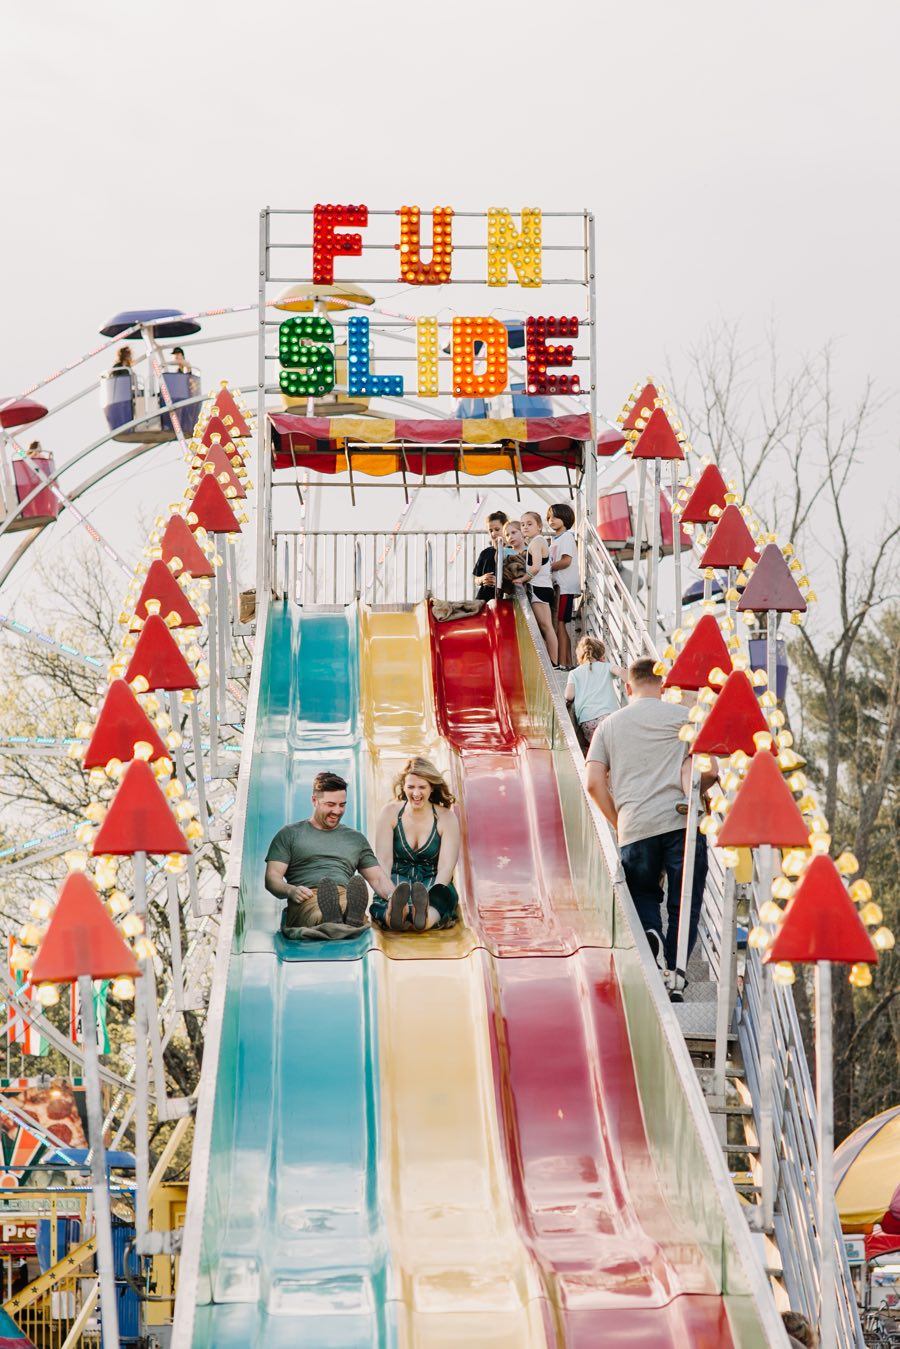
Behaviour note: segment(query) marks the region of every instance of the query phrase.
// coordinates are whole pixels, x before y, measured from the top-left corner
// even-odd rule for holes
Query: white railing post
[[[819,1340],[822,1346],[836,1344],[835,1329],[834,1214],[832,1015],[832,970],[829,962],[821,961],[816,964],[815,979],[815,1023],[817,1078],[819,1177],[818,1207],[819,1281],[820,1293],[818,1327]]]
[[[676,516],[674,509],[677,498],[678,486],[678,461],[673,460],[671,464],[670,509],[673,533],[674,598],[674,625],[676,630],[682,626],[682,575],[681,552],[681,534],[680,517]]]
[[[647,459],[641,459],[639,466],[638,502],[634,533],[634,549],[630,590],[632,599],[636,601],[639,588],[639,581],[643,542],[646,488],[647,484]]]
[[[425,550],[425,598],[430,599],[432,595],[433,585],[433,553],[430,539],[426,541]]]

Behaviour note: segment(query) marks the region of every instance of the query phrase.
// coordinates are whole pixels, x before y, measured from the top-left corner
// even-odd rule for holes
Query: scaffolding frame
[[[258,241],[257,481],[257,593],[272,591],[273,469],[268,422],[267,394],[280,391],[267,385],[267,366],[278,359],[269,348],[268,335],[280,325],[267,316],[275,300],[272,287],[312,282],[312,207],[292,208],[266,206],[260,211]],[[591,418],[592,439],[585,443],[582,492],[576,495],[582,516],[593,522],[596,510],[597,456],[596,244],[594,213],[585,208],[578,210],[542,210],[542,220],[552,222],[554,237],[542,244],[542,252],[561,257],[562,274],[542,279],[542,288],[580,287],[587,306],[579,323],[587,328],[588,352],[576,355],[577,362],[587,365],[588,379],[579,396],[586,398]],[[520,286],[517,276],[500,289],[487,287],[487,210],[454,212],[454,222],[482,222],[481,239],[469,238],[454,242],[454,249],[474,263],[480,253],[484,262],[480,274],[452,277],[447,284],[484,289],[492,298],[489,309],[495,309],[498,289],[508,296],[511,289],[519,296],[542,297],[543,289]],[[376,295],[376,312],[370,316],[370,335],[414,341],[405,330],[415,328],[415,316],[378,310]],[[377,228],[400,218],[397,209],[368,208],[368,220],[376,224],[372,239],[364,238],[363,251],[394,252],[397,243]],[[399,283],[396,275],[350,275],[350,283],[389,286],[395,294]],[[399,403],[427,416],[447,415],[413,397],[382,399],[386,403]],[[512,470],[516,488],[529,487],[533,476]],[[349,314],[340,312],[332,317],[339,327]],[[410,287],[435,294],[440,286]],[[354,480],[352,490],[364,491],[368,485]],[[422,209],[421,216],[430,218],[433,211]],[[314,312],[323,312],[317,299]],[[546,313],[546,301],[539,306]]]

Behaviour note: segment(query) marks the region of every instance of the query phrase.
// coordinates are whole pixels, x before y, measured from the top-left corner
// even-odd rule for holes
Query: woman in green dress
[[[421,932],[436,927],[449,927],[458,920],[458,896],[452,880],[460,845],[459,823],[452,809],[455,800],[443,777],[432,763],[423,757],[416,756],[407,761],[394,783],[394,798],[379,814],[376,831],[376,855],[396,886],[389,901],[374,899],[370,910],[373,921],[393,931]]]

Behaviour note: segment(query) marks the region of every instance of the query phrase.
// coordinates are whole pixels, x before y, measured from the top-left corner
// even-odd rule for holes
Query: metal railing
[[[666,1196],[674,1221],[691,1223],[731,1300],[733,1314],[741,1297],[750,1295],[761,1324],[753,1327],[749,1311],[735,1317],[742,1325],[741,1344],[783,1344],[786,1340],[769,1282],[743,1215],[674,1007],[670,1003],[647,942],[636,938],[641,926],[627,886],[612,827],[587,794],[584,757],[533,613],[519,596],[521,666],[531,729],[545,737],[553,755],[570,863],[584,851],[584,840],[594,834],[614,889],[611,926],[612,945],[617,951],[617,972],[632,1044],[632,1061],[645,1113],[648,1145],[660,1180],[669,1187]],[[628,988],[636,986],[643,990],[637,1000],[629,996]],[[577,782],[577,795],[565,789],[564,782]],[[665,1101],[665,1110],[654,1110],[654,1105]],[[764,1341],[757,1336],[760,1328],[767,1334]],[[641,1019],[638,1006],[650,1014]],[[630,984],[630,970],[635,973],[635,985]],[[581,867],[582,885],[587,872]]]
[[[16,1312],[16,1322],[23,1334],[40,1349],[87,1349],[100,1344],[100,1330],[96,1317],[89,1329],[84,1325],[90,1318],[90,1312],[85,1305],[93,1290],[95,1279],[72,1273],[58,1280],[52,1288],[43,1292],[26,1306]]]
[[[817,1207],[818,1163],[816,1140],[817,1108],[791,988],[766,982],[772,991],[773,1057],[763,1068],[760,1039],[762,1016],[763,966],[759,951],[747,948],[742,985],[720,1024],[726,1030],[736,1007],[738,1035],[758,1138],[763,1134],[760,1113],[762,1071],[770,1073],[773,1080],[776,1168],[774,1233],[782,1263],[784,1283],[792,1306],[814,1321],[818,1305]],[[623,666],[643,655],[659,655],[642,618],[612,559],[591,525],[586,526],[583,548],[585,593],[582,612],[591,631],[603,636],[610,660]],[[709,850],[710,863],[700,929],[700,944],[716,982],[735,960],[734,896],[727,891],[733,883],[713,848]],[[862,1329],[836,1210],[834,1224],[838,1335],[840,1346],[863,1345]],[[760,899],[757,874],[746,889],[751,927],[758,922]],[[752,1225],[758,1217],[759,1208],[748,1211]]]
[[[428,594],[456,602],[474,597],[472,571],[476,558],[489,539],[483,531],[463,530],[400,532],[385,531],[311,532],[277,532],[273,538],[273,594],[307,606],[346,605],[359,598],[371,605],[418,603]]]
[[[586,525],[583,539],[583,571],[585,582],[582,609],[584,629],[603,639],[611,659],[622,665],[638,657],[658,654],[635,601],[604,546],[592,526]]]

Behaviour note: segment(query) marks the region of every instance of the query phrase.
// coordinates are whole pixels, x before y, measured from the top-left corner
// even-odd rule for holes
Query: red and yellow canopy
[[[286,413],[269,413],[269,420],[274,469],[302,467],[330,475],[351,469],[370,476],[383,476],[404,471],[420,476],[460,471],[476,476],[502,471],[526,473],[559,466],[580,472],[584,441],[591,439],[591,419],[588,413],[546,418],[397,419],[349,416],[309,417]],[[604,426],[598,437],[598,454],[613,455],[625,442],[620,430]]]

